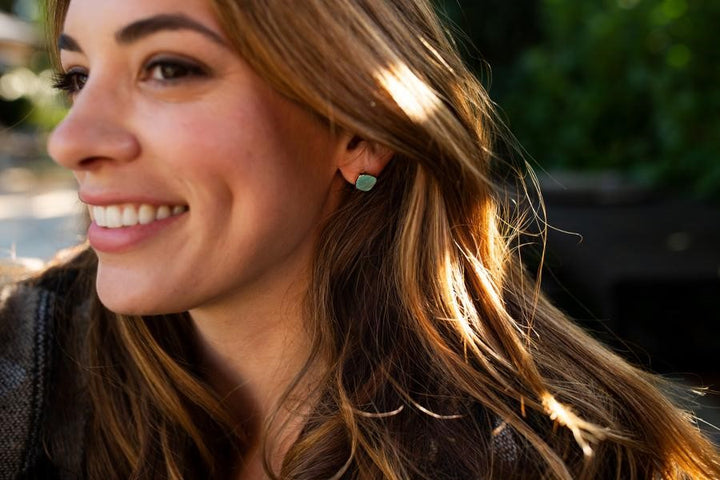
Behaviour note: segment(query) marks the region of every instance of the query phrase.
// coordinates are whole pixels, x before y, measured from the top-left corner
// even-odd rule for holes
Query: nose
[[[48,153],[57,163],[76,172],[95,169],[108,165],[132,161],[140,154],[140,146],[137,136],[130,130],[126,108],[127,103],[119,92],[110,88],[100,89],[88,82],[76,96],[74,103],[64,120],[57,126],[48,139]]]

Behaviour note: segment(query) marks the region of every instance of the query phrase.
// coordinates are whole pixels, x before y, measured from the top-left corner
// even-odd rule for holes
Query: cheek
[[[316,124],[274,117],[261,109],[253,109],[246,105],[241,108],[189,109],[159,118],[145,129],[153,134],[146,139],[145,155],[150,161],[147,169],[176,187],[179,195],[184,195],[191,208],[188,223],[175,245],[172,241],[154,245],[116,262],[102,261],[98,285],[104,302],[115,310],[159,313],[194,308],[211,299],[248,287],[258,278],[290,277],[293,265],[305,265],[309,258],[314,235],[324,215],[329,212],[331,186],[337,178],[332,161],[332,144],[330,136]]]
[[[151,142],[161,137],[164,149],[172,152],[167,162],[177,163],[179,168],[202,169],[233,172],[245,170],[262,161],[270,167],[279,160],[274,152],[281,140],[271,126],[264,122],[263,118],[246,105],[237,105],[234,109],[230,103],[222,109],[205,106],[201,109],[192,107],[183,112],[178,112],[166,122],[162,132],[158,132],[158,126],[154,127]]]
[[[189,139],[177,154],[186,163],[178,168],[204,169],[210,178],[220,175],[233,192],[256,191],[262,195],[281,198],[290,196],[299,201],[303,199],[310,200],[325,192],[335,172],[331,157],[332,152],[329,134],[318,125],[293,121],[293,111],[285,118],[276,118],[276,110],[269,111],[265,105],[244,105],[231,110],[204,117],[198,117],[184,122],[180,129],[185,132],[184,138]],[[224,119],[221,123],[218,118]]]
[[[235,98],[217,96],[211,101],[177,106],[162,118],[153,117],[152,126],[145,130],[153,133],[146,141],[156,149],[152,156],[157,159],[168,174],[176,178],[190,194],[189,201],[198,200],[200,207],[213,214],[211,218],[231,223],[242,222],[243,226],[263,230],[274,224],[292,226],[315,219],[326,207],[328,192],[335,173],[332,156],[335,144],[328,130],[302,109],[274,95],[258,95]]]

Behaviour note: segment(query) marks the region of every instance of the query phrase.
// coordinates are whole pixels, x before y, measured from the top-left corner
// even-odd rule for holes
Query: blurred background
[[[451,25],[467,61],[480,76],[538,174],[546,202],[550,229],[542,286],[562,308],[631,361],[690,384],[720,389],[720,51],[720,1],[714,0],[434,0],[437,8]],[[70,175],[54,167],[44,149],[47,132],[64,114],[63,103],[50,87],[52,76],[38,20],[43,16],[37,0],[0,0],[0,258],[50,258],[55,250],[83,240],[78,228],[79,207]],[[702,417],[720,426],[720,400],[712,393],[703,400]]]
[[[65,108],[61,99],[52,89],[52,72],[45,50],[44,35],[38,21],[42,16],[39,2],[32,0],[0,0],[0,261],[22,261],[29,265],[39,265],[34,259],[48,259],[59,249],[76,243],[80,240],[77,217],[80,210],[71,175],[55,166],[47,157],[45,146],[47,133],[64,114]]]
[[[693,385],[705,385],[720,391],[720,47],[720,3],[716,0],[437,0],[437,6],[457,29],[456,38],[473,69],[480,75],[538,175],[546,203],[550,227],[542,286],[558,305],[630,361]],[[702,417],[720,426],[720,396],[711,393],[705,397]]]

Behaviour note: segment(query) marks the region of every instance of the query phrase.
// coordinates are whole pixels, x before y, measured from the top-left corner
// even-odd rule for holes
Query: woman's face
[[[80,198],[95,216],[87,235],[99,258],[97,285],[100,298],[111,310],[126,313],[167,313],[222,304],[245,296],[272,293],[279,285],[301,281],[310,261],[314,237],[321,219],[334,209],[342,180],[337,171],[338,158],[346,151],[346,143],[299,106],[278,95],[229,46],[207,0],[72,0],[59,42],[65,78],[58,82],[71,91],[73,104],[67,116],[50,137],[48,150],[57,162],[73,170],[78,181]]]

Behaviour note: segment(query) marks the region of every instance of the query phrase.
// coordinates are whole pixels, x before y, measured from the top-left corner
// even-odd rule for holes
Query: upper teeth
[[[97,225],[101,227],[112,228],[118,228],[137,225],[138,224],[148,224],[154,221],[163,219],[180,214],[188,210],[187,206],[176,206],[164,205],[156,206],[145,204],[139,205],[125,204],[123,205],[95,206],[89,206],[90,215]]]

